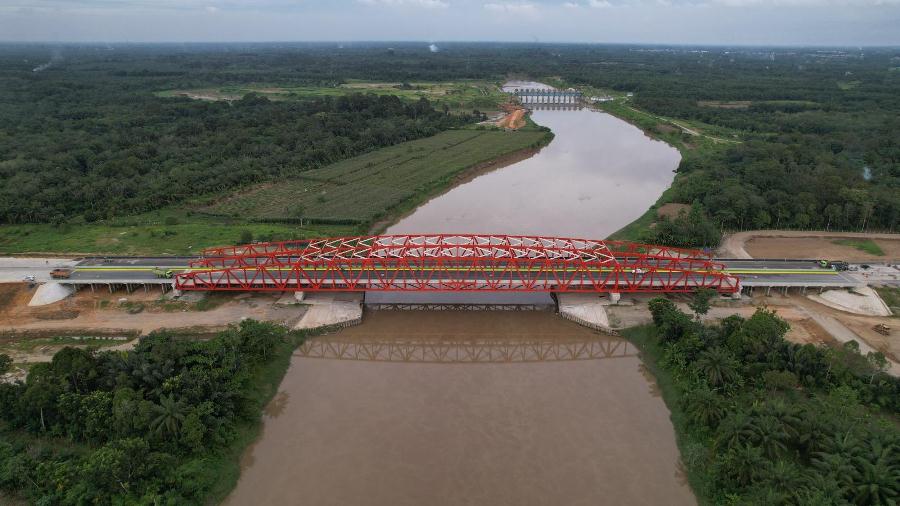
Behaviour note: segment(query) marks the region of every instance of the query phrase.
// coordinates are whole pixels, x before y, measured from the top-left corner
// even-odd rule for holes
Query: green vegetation
[[[711,248],[717,245],[721,236],[719,228],[707,217],[699,203],[695,202],[689,212],[682,212],[674,218],[664,217],[654,224],[655,226],[641,234],[641,239],[651,244],[663,244],[680,247],[704,247]]]
[[[301,173],[298,179],[276,184],[265,184],[210,205],[205,212],[221,216],[317,223],[370,224],[401,207],[412,207],[437,191],[450,185],[454,178],[467,169],[488,163],[505,155],[542,146],[553,136],[544,129],[535,128],[509,132],[492,130],[452,130],[424,139],[403,143],[317,169]]]
[[[783,337],[789,326],[772,312],[761,309],[748,319],[732,315],[717,325],[703,325],[677,309],[670,300],[658,298],[650,302],[654,325],[626,330],[625,336],[640,348],[643,360],[654,374],[671,413],[688,478],[701,504],[797,504],[801,505],[846,504],[894,504],[900,495],[900,429],[896,423],[900,407],[900,380],[885,373],[887,362],[879,352],[862,357],[854,341],[838,349],[789,343]]]
[[[874,288],[885,303],[892,311],[894,317],[900,317],[900,288],[882,286],[884,287],[874,287]]]
[[[107,347],[120,345],[134,338],[129,336],[124,339],[118,339],[90,336],[54,336],[41,338],[17,339],[0,344],[0,350],[5,351],[13,351],[28,352],[40,347],[49,346],[63,346],[74,345],[96,347]]]
[[[206,218],[177,209],[168,209],[161,213],[147,213],[142,215],[116,219],[100,223],[68,225],[37,224],[0,226],[0,250],[6,253],[53,252],[136,255],[147,254],[189,254],[205,247],[241,243],[242,231],[249,231],[255,240],[287,240],[311,237],[344,235],[354,232],[355,227],[343,225],[318,225],[313,227],[283,224],[245,223],[239,220]],[[165,226],[161,217],[167,213],[177,213],[186,217],[177,225]]]
[[[208,340],[180,339],[168,333],[155,333],[143,338],[132,352],[100,352],[64,347],[49,363],[32,365],[26,382],[0,385],[0,489],[39,504],[197,504],[220,501],[231,490],[239,473],[239,457],[246,446],[257,436],[262,408],[272,398],[288,365],[292,351],[305,338],[303,333],[288,333],[275,325],[246,321]]]
[[[886,255],[879,245],[870,239],[843,239],[832,241],[836,244],[849,246],[872,255],[881,256]]]
[[[144,252],[160,247],[179,252],[216,242],[236,242],[242,230],[259,231],[241,217],[211,220],[186,214],[185,200],[211,207],[240,190],[288,181],[302,188],[303,174],[387,146],[470,125],[486,107],[503,99],[492,84],[511,76],[555,76],[549,82],[615,98],[599,106],[679,148],[683,157],[674,184],[659,203],[696,203],[717,229],[790,228],[841,230],[895,230],[900,220],[900,140],[900,81],[893,47],[822,52],[800,48],[766,49],[643,47],[561,44],[448,44],[445,51],[433,54],[419,44],[391,43],[338,48],[330,44],[123,46],[112,52],[98,46],[62,46],[51,68],[33,73],[33,62],[46,59],[54,49],[38,45],[0,45],[0,164],[0,251]],[[144,217],[156,212],[178,214],[178,226],[209,225],[220,228],[216,236],[190,242],[193,230],[161,240],[120,239],[91,228],[133,219],[141,235],[175,226]],[[327,194],[274,214],[332,220]],[[648,215],[627,231],[629,236],[653,238],[648,229],[655,217]],[[181,92],[207,92],[238,100],[212,101],[173,97]],[[320,222],[307,231],[269,229],[278,235],[330,234]],[[72,236],[40,227],[26,228],[37,223],[72,227]],[[376,217],[389,211],[371,209],[362,214]],[[686,241],[695,245],[708,242],[700,236]]]
[[[142,103],[109,105],[111,101],[133,99],[129,96],[88,95],[73,102],[60,102],[44,88],[52,83],[26,83],[10,79],[13,101],[31,107],[54,106],[56,115],[85,117],[75,122],[55,117],[36,123],[25,108],[12,110],[0,136],[0,222],[15,224],[40,223],[84,223],[155,210],[202,193],[217,193],[258,181],[284,178],[386,145],[435,134],[444,129],[469,123],[472,118],[435,111],[426,99],[410,104],[392,96],[354,95],[295,102],[274,102],[252,94],[230,104],[138,97]],[[69,79],[79,81],[77,73]]]
[[[225,100],[231,101],[240,99],[249,93],[254,93],[273,100],[303,100],[326,97],[338,97],[356,93],[396,96],[409,101],[417,101],[422,98],[426,98],[440,109],[445,109],[455,114],[466,113],[474,110],[487,111],[496,109],[498,104],[507,100],[507,96],[500,91],[497,83],[480,81],[395,83],[354,80],[350,79],[345,82],[328,86],[286,86],[275,84],[252,84],[240,86],[224,86],[213,88],[182,90],[167,90],[155,93],[161,97],[186,97],[195,99],[212,101]]]

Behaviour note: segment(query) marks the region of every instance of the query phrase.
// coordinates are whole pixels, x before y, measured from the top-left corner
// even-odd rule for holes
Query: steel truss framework
[[[205,250],[203,258],[191,263],[192,270],[176,275],[175,286],[181,290],[303,291],[506,291],[529,292],[689,292],[709,287],[725,294],[739,291],[738,279],[723,272],[724,265],[715,262],[704,252],[626,242],[534,236],[440,234],[436,235],[395,235],[331,238],[254,244]]]
[[[550,336],[543,338],[538,337],[525,340],[510,340],[507,336],[466,340],[461,340],[451,337],[447,339],[402,339],[364,338],[342,339],[325,336],[307,340],[295,351],[295,355],[307,358],[387,362],[462,363],[501,363],[594,360],[637,356],[637,351],[629,342],[616,338],[567,339]]]

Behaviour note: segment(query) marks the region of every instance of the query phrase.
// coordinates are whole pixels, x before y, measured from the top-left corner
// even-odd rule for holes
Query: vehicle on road
[[[849,263],[844,261],[829,261],[824,259],[816,261],[821,268],[830,268],[836,271],[845,271],[849,270]]]
[[[174,271],[171,269],[164,269],[157,267],[153,267],[152,271],[157,278],[164,278],[168,279],[174,277]]]
[[[71,269],[57,268],[50,271],[50,275],[52,279],[69,279],[73,271]]]
[[[891,329],[888,325],[882,324],[878,324],[873,327],[873,331],[874,330],[879,333],[885,335],[890,335]]]

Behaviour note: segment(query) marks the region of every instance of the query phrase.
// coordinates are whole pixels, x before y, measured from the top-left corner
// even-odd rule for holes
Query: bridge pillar
[[[621,293],[615,292],[610,292],[609,295],[609,299],[612,304],[618,304],[621,299]]]
[[[296,291],[298,292],[294,292],[294,297],[298,302],[302,302],[305,298],[305,292],[301,291]]]
[[[737,284],[737,290],[731,294],[731,298],[737,300],[741,299],[742,290],[742,288],[739,281]]]

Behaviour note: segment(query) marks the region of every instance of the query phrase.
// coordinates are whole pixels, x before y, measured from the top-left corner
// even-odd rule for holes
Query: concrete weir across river
[[[267,409],[261,438],[244,454],[241,478],[226,504],[397,505],[695,504],[694,498],[682,474],[669,413],[633,347],[624,339],[599,334],[548,312],[485,312],[373,311],[357,326],[314,339],[296,351],[278,394]],[[639,129],[604,113],[584,109],[572,111],[537,110],[532,119],[555,132],[554,142],[531,158],[478,177],[435,198],[388,229],[388,233],[438,232],[511,233],[602,238],[640,216],[671,182],[680,157],[674,148],[645,136]],[[539,83],[508,83],[513,87],[538,88]]]

